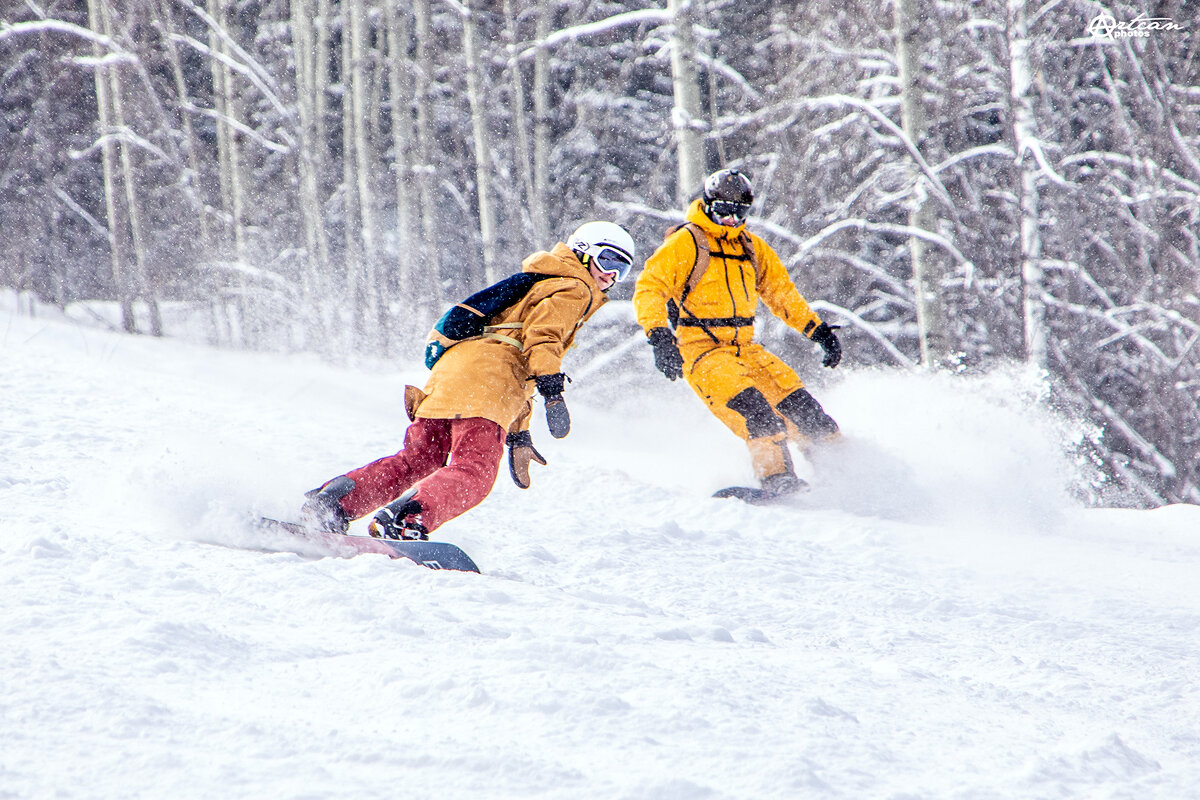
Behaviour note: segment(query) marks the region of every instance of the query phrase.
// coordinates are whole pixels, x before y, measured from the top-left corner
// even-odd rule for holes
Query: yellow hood
[[[711,220],[702,208],[702,199],[695,199],[689,207],[686,215],[687,221],[698,225],[707,233],[715,238],[721,238],[732,241],[737,240],[746,229],[744,223],[734,227],[729,227],[720,225]]]

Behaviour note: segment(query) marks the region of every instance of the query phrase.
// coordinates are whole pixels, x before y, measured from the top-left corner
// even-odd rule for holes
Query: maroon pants
[[[431,531],[483,501],[493,487],[504,450],[505,432],[496,422],[475,417],[462,419],[439,419],[417,418],[406,431],[403,450],[346,474],[355,482],[355,488],[341,499],[341,504],[351,518],[357,519],[394,500],[414,485],[418,490],[415,498],[422,505],[422,523]]]

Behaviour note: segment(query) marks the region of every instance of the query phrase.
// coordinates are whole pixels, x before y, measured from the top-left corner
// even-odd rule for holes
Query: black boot
[[[368,528],[369,535],[376,538],[396,540],[428,540],[428,530],[422,523],[422,505],[415,499],[416,489],[410,489],[396,500],[380,509],[375,515]]]
[[[355,482],[346,476],[339,476],[318,489],[306,493],[307,499],[300,511],[300,522],[305,526],[332,533],[345,534],[349,531],[350,518],[339,501],[355,488]]]
[[[790,471],[764,477],[761,481],[762,490],[773,495],[783,495],[792,494],[807,489],[808,484]]]

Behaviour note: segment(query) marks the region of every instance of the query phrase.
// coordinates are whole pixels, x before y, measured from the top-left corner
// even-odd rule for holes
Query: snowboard
[[[772,492],[759,488],[743,486],[731,486],[719,490],[712,495],[715,498],[735,498],[754,505],[769,505],[794,496],[798,493],[805,491],[810,487],[802,482],[798,491],[783,493]]]
[[[711,496],[715,498],[735,498],[754,505],[766,505],[774,502],[782,496],[759,488],[740,486],[731,486],[719,490]]]
[[[287,533],[315,546],[319,550],[335,557],[349,558],[364,553],[374,553],[387,555],[392,558],[404,558],[431,569],[444,569],[480,573],[479,568],[465,552],[455,545],[445,542],[410,540],[399,541],[355,535],[335,533],[308,528],[297,523],[282,521],[264,517],[260,519],[259,527],[264,530]]]

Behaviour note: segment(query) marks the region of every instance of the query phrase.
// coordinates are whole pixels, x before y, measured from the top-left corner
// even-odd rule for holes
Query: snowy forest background
[[[1200,7],[1194,2],[820,0],[0,0],[0,285],[59,306],[109,302],[127,331],[160,335],[174,315],[203,313],[210,341],[227,346],[414,355],[443,305],[517,269],[525,254],[549,247],[582,221],[603,217],[626,224],[647,257],[709,169],[736,165],[753,175],[759,199],[750,224],[780,252],[802,291],[841,333],[850,364],[978,370],[1018,360],[1046,373],[1051,402],[1096,422],[1090,452],[1120,490],[1089,499],[1138,505],[1200,501]],[[1138,36],[1106,38],[1091,22],[1105,14],[1118,23],[1154,17],[1171,23]],[[760,335],[784,351],[803,345],[781,326],[766,324]],[[641,338],[624,318],[608,344]],[[612,292],[628,299],[632,280]]]

